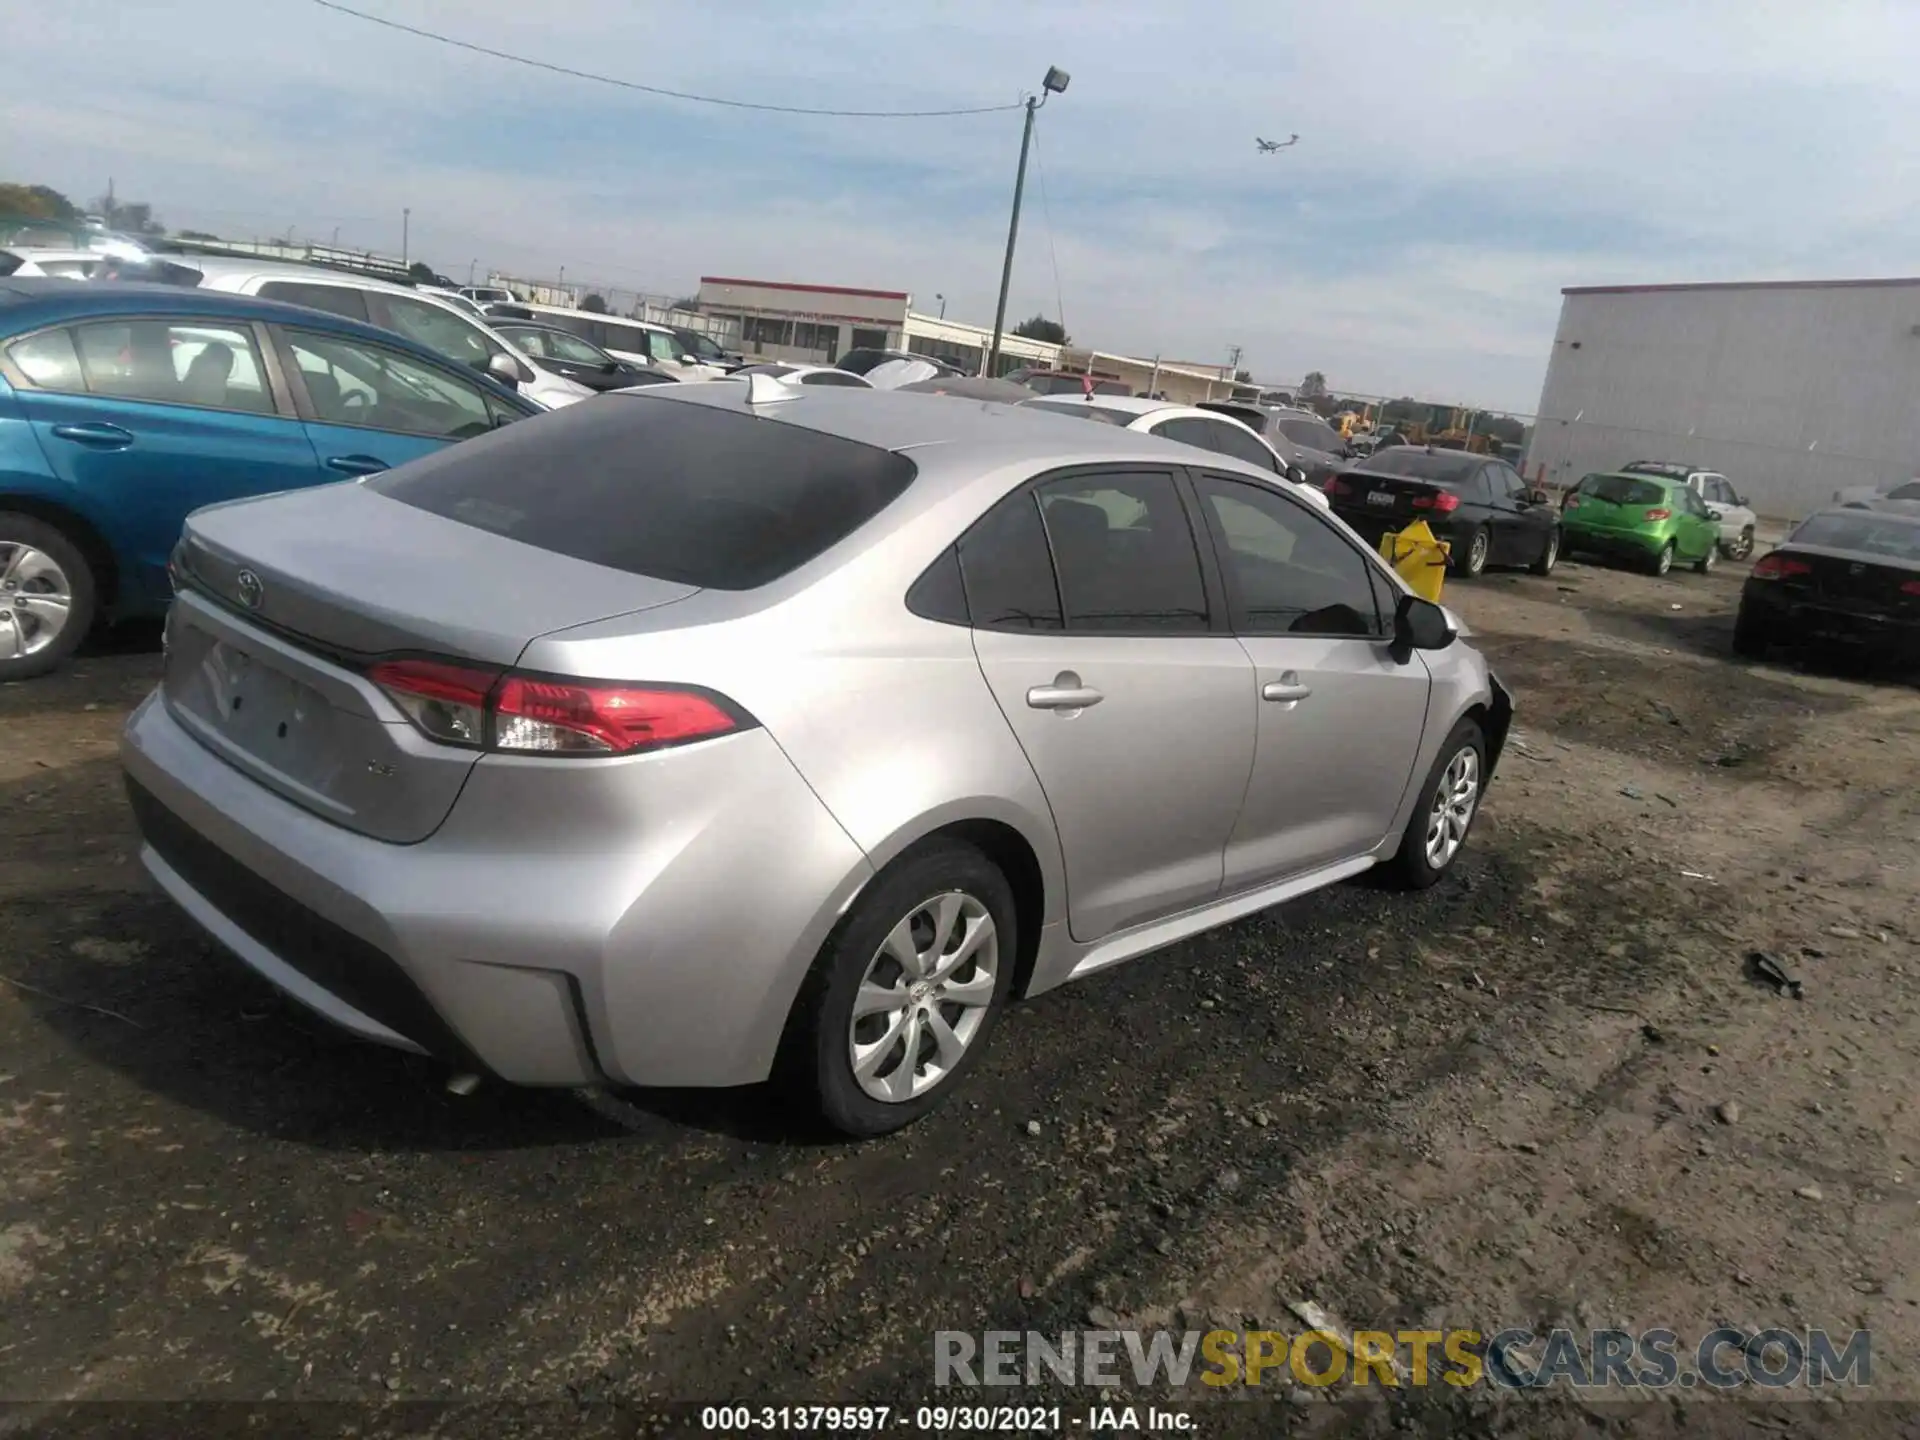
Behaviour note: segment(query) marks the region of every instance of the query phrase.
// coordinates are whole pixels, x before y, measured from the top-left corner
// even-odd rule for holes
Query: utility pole
[[[944,319],[945,308],[946,304],[946,297],[942,294],[937,293],[935,297],[939,305],[939,318]]]
[[[403,208],[403,266],[408,265],[410,260],[410,208]]]
[[[468,283],[470,289],[474,284],[474,276],[477,265],[477,258],[470,259]]]
[[[1070,78],[1066,72],[1051,66],[1044,77],[1040,96],[1030,96],[1025,103],[1025,117],[1006,249],[993,333],[986,368],[987,378],[997,378],[1002,341],[1026,170],[1036,113],[1050,93],[1065,93]]]

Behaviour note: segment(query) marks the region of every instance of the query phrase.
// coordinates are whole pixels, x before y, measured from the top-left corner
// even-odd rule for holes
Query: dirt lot
[[[1299,1329],[1288,1304],[1308,1300],[1360,1327],[1663,1325],[1695,1338],[1717,1325],[1872,1328],[1874,1393],[1920,1401],[1920,1112],[1916,1112],[1920,708],[1910,687],[1727,659],[1740,567],[1661,580],[1568,564],[1552,579],[1498,575],[1448,593],[1519,697],[1515,739],[1459,872],[1417,899],[1350,884],[1047,996],[1011,1013],[965,1097],[907,1134],[859,1148],[794,1144],[774,1128],[766,1095],[444,1093],[433,1066],[340,1039],[219,958],[142,880],[113,757],[123,712],[154,681],[158,657],[133,642],[0,698],[0,1400],[860,1398],[901,1406],[929,1398],[932,1331],[1083,1327],[1091,1309],[1144,1325],[1212,1319]],[[1434,1416],[1289,1400],[1257,1409],[1185,1393],[1211,1434],[1441,1425]],[[1443,1428],[1535,1433],[1582,1418],[1571,1402],[1520,1412],[1451,1395]],[[1780,998],[1742,973],[1754,948],[1778,953],[1805,982],[1804,999]],[[1853,1402],[1800,1407],[1778,1426],[1837,1433]],[[1615,1410],[1615,1426],[1651,1434],[1677,1411]]]

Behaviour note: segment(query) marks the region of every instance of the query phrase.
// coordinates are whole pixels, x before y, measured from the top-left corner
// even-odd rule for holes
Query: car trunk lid
[[[1350,471],[1336,476],[1329,482],[1330,494],[1343,515],[1355,515],[1366,521],[1406,524],[1422,519],[1431,521],[1445,514],[1443,496],[1453,498],[1453,488],[1434,481]]]
[[[354,482],[201,510],[189,518],[176,558],[180,593],[169,619],[163,690],[170,712],[209,749],[287,799],[342,826],[402,844],[427,838],[443,821],[480,752],[429,741],[366,675],[377,657],[425,654],[506,670],[538,635],[671,603],[699,592],[694,586],[629,574],[547,552],[382,496]]]
[[[1870,558],[1857,553],[1807,546],[1773,552],[1785,566],[1780,582],[1783,589],[1837,608],[1860,613],[1876,613],[1908,619],[1920,618],[1920,587],[1920,570],[1920,563]]]

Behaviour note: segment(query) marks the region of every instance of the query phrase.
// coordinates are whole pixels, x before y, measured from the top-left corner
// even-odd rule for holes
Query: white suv
[[[516,386],[523,396],[551,409],[588,397],[594,392],[545,368],[488,326],[439,296],[351,272],[282,263],[196,256],[192,263],[202,273],[201,288],[267,298],[337,314],[394,331],[449,358]]]

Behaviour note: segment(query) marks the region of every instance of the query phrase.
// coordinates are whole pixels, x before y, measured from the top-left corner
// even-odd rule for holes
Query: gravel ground
[[[1873,1329],[1873,1394],[1920,1402],[1920,1116],[1915,1107],[1920,710],[1907,684],[1727,658],[1741,568],[1659,579],[1569,563],[1551,578],[1497,574],[1448,592],[1517,695],[1516,737],[1457,873],[1421,897],[1351,883],[1068,987],[1011,1011],[963,1097],[903,1135],[858,1147],[795,1142],[768,1094],[445,1092],[431,1064],[341,1039],[222,958],[143,881],[113,757],[119,724],[159,669],[146,636],[125,637],[54,679],[0,689],[0,1388],[17,1423],[56,1424],[66,1402],[123,1400],[530,1401],[491,1430],[572,1432],[592,1401],[810,1398],[911,1405],[930,1398],[932,1331],[1082,1328],[1091,1312],[1127,1323],[1299,1327],[1289,1307],[1308,1300],[1365,1329],[1623,1324],[1701,1335],[1719,1323]],[[1550,1433],[1604,1422],[1651,1435],[1698,1407],[1628,1409],[1452,1396],[1433,1411],[1292,1400],[1253,1405],[1181,1391],[1201,1433]],[[1773,1427],[1839,1434],[1896,1418],[1855,1400],[1789,1407]],[[1754,948],[1781,955],[1806,988],[1787,1000],[1742,974]]]

